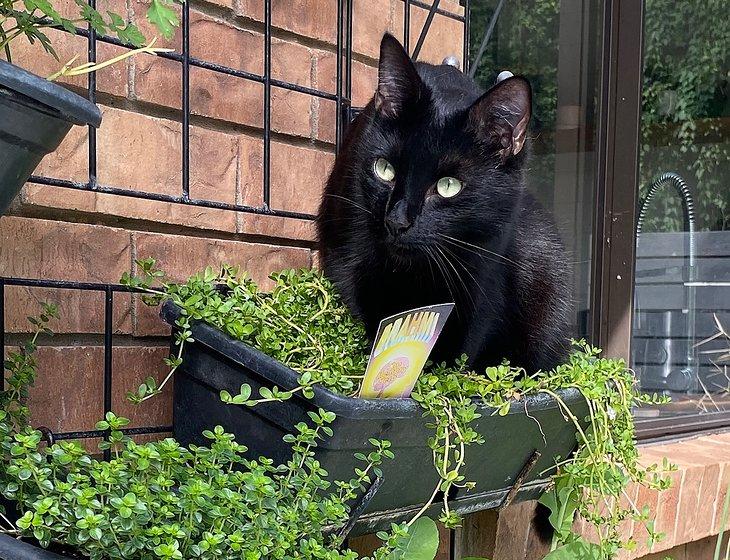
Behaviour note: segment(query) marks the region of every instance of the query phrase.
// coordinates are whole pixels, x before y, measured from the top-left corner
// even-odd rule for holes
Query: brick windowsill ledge
[[[655,516],[655,530],[666,534],[665,538],[654,546],[651,557],[663,558],[666,554],[659,554],[665,551],[676,558],[681,558],[673,549],[717,535],[720,530],[723,505],[730,481],[730,430],[720,433],[699,435],[677,441],[645,444],[640,447],[640,460],[644,465],[661,464],[664,457],[679,467],[672,475],[672,487],[664,492],[654,492],[636,487],[630,488],[628,493],[640,509],[645,505],[649,506]],[[620,555],[625,559],[643,558],[648,554],[645,529],[633,522],[626,535],[632,535],[639,545],[635,551]]]

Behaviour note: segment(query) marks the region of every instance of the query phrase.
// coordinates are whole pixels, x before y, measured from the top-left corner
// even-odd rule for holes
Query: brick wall
[[[136,272],[135,259],[154,256],[172,277],[179,280],[208,265],[239,264],[264,285],[269,272],[286,267],[310,267],[313,263],[313,227],[310,221],[163,202],[28,183],[7,216],[0,219],[0,276],[116,283],[124,271]],[[182,183],[181,63],[157,57],[139,56],[98,73],[97,99],[105,117],[97,135],[97,174],[99,185],[179,197]],[[40,375],[30,403],[34,423],[63,431],[90,429],[102,414],[103,338],[103,294],[65,290],[8,288],[5,315],[9,343],[19,340],[28,329],[25,319],[43,299],[58,302],[62,319],[52,326],[58,334],[39,349]],[[263,85],[196,67],[190,68],[190,197],[251,206],[262,206],[263,114]],[[272,86],[271,137],[271,207],[313,214],[334,157],[335,102]],[[336,0],[272,0],[272,75],[276,79],[332,93],[336,90]],[[168,343],[167,332],[153,310],[147,309],[135,295],[116,294],[114,308],[114,410],[132,417],[133,425],[168,425],[171,421],[170,392],[138,409],[125,404],[124,393],[147,375],[162,376]],[[190,3],[190,52],[193,57],[239,70],[263,74],[263,0],[216,0]],[[353,11],[353,105],[363,106],[374,92],[379,41],[384,30],[402,38],[404,4],[402,0],[355,0]],[[75,127],[58,150],[43,161],[36,175],[84,183],[88,180],[89,152],[87,129]],[[439,13],[422,50],[421,60],[440,62],[446,55],[462,53],[463,23]],[[60,66],[37,45],[17,45],[14,62],[44,76]],[[86,39],[51,30],[50,35],[62,61],[86,54]],[[139,25],[151,37],[152,31],[144,18],[144,0],[111,0],[107,4]],[[413,45],[428,10],[413,5],[411,14]],[[98,61],[123,52],[118,47],[98,42]],[[443,0],[440,8],[454,14],[463,14],[457,0]],[[84,94],[86,77],[66,79],[67,86]],[[181,50],[180,32],[163,46]]]

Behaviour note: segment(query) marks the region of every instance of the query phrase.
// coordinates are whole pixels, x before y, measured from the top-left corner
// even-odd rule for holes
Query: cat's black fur
[[[567,356],[566,332],[570,279],[565,253],[553,223],[525,187],[523,177],[526,131],[531,109],[531,89],[526,79],[509,77],[484,94],[473,81],[453,66],[412,63],[397,40],[386,34],[381,45],[378,88],[374,98],[348,129],[324,193],[317,222],[322,267],[354,314],[363,320],[371,337],[382,318],[404,310],[425,305],[455,301],[456,306],[431,357],[437,360],[450,360],[465,352],[475,368],[498,364],[504,359],[529,371],[554,367]],[[461,180],[464,188],[453,198],[443,198],[434,191],[437,180],[445,175]],[[390,185],[374,174],[374,161],[381,156],[393,164],[396,176]]]

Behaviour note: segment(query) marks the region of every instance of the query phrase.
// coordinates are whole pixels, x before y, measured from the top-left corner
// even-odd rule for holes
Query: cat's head
[[[429,246],[448,244],[447,238],[478,242],[496,235],[510,219],[522,189],[521,172],[531,111],[531,87],[525,78],[512,77],[502,81],[484,93],[465,75],[453,66],[413,63],[406,52],[394,37],[386,34],[381,43],[377,91],[372,101],[352,126],[332,176],[322,208],[324,214],[330,203],[366,221],[377,242],[395,256],[407,258],[425,254]]]

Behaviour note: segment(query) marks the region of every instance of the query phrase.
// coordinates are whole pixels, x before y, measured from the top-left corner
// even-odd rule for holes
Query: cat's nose
[[[396,236],[402,234],[411,226],[411,222],[408,217],[407,212],[407,204],[403,199],[397,202],[386,216],[385,221],[386,228],[391,235]]]

